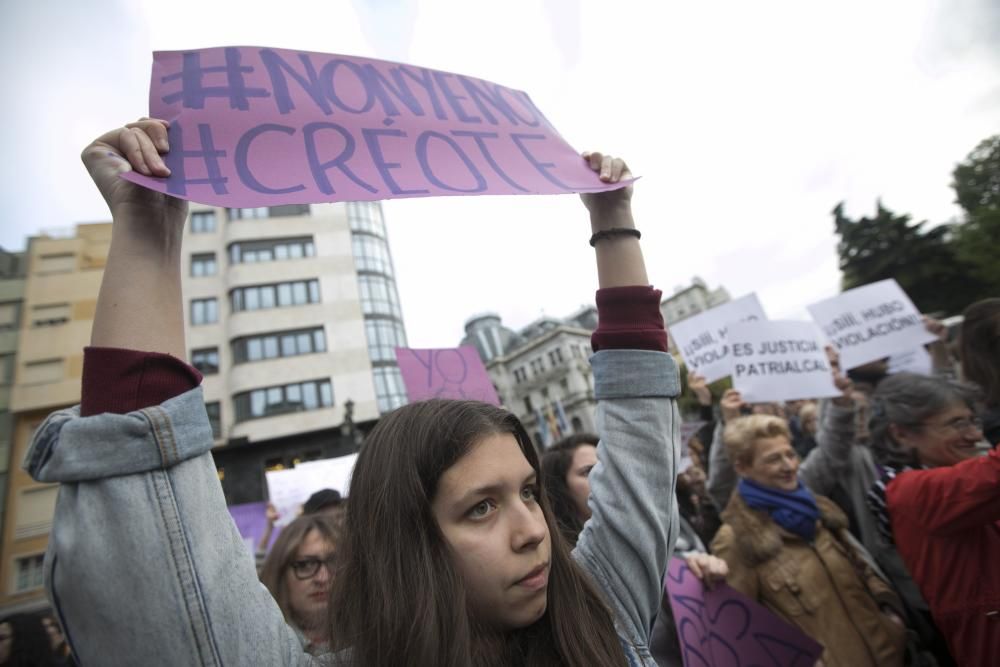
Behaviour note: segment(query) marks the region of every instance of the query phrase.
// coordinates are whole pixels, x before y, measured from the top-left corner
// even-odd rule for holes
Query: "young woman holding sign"
[[[545,497],[538,459],[525,431],[513,414],[481,403],[432,401],[410,405],[382,418],[365,443],[355,469],[330,609],[334,653],[318,660],[307,654],[270,595],[257,582],[252,564],[227,512],[210,453],[212,438],[196,370],[186,365],[180,271],[186,203],[133,185],[118,176],[132,168],[161,177],[167,173],[159,153],[168,151],[166,123],[146,119],[103,135],[83,151],[83,159],[112,212],[115,230],[84,366],[82,406],[51,415],[37,432],[25,465],[37,480],[62,483],[46,562],[49,591],[81,664],[264,665],[346,664],[464,666],[474,664],[654,665],[646,644],[660,598],[660,582],[676,533],[674,494],[679,419],[675,399],[680,387],[659,311],[659,292],[649,287],[630,207],[631,187],[582,196],[590,216],[598,269],[600,325],[593,336],[595,389],[602,440],[591,479],[590,517],[572,553],[562,539]],[[610,184],[630,177],[623,161],[598,154],[585,154],[589,166]]]

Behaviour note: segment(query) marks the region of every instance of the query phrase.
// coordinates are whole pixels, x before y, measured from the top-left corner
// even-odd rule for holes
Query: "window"
[[[0,356],[0,386],[4,386],[12,384],[14,374],[15,358],[15,354],[4,354]]]
[[[287,217],[308,215],[310,212],[310,206],[307,204],[294,204],[290,205],[285,205],[269,207],[269,217]]]
[[[405,332],[401,324],[393,320],[366,320],[365,324],[369,354],[371,361],[388,361],[392,362],[396,361],[395,347],[407,347]]]
[[[524,398],[524,403],[526,411],[530,414],[534,412],[534,408],[530,396]]]
[[[75,271],[77,267],[77,261],[75,253],[61,253],[57,254],[39,255],[38,260],[38,264],[36,273],[42,274],[51,273],[62,273]]]
[[[218,373],[219,367],[219,352],[217,347],[212,347],[193,350],[191,354],[191,364],[197,369],[205,375]]]
[[[315,279],[276,284],[252,286],[234,289],[230,293],[233,312],[299,305],[320,302],[319,282]]]
[[[563,390],[564,394],[569,392],[569,383],[568,378],[562,378],[560,381],[560,385]]]
[[[398,296],[394,282],[382,276],[362,274],[358,276],[359,286],[363,313],[367,315],[387,315],[402,319]]]
[[[325,352],[327,348],[324,327],[314,328],[272,333],[248,337],[237,338],[232,341],[232,347],[234,363],[240,363],[307,354]]]
[[[573,416],[571,420],[572,429],[574,433],[579,433],[583,431],[583,426],[582,422],[579,417]]]
[[[362,232],[377,235],[381,237],[385,237],[385,229],[380,202],[347,202],[347,212],[352,232]]]
[[[61,358],[53,359],[29,362],[25,364],[22,380],[22,384],[40,384],[57,382],[63,379],[64,360]]]
[[[50,531],[59,489],[58,484],[25,488],[19,492],[18,505],[18,511],[15,518],[15,539],[24,539],[45,534]]]
[[[17,301],[0,303],[0,331],[7,330],[13,330],[18,328],[20,324],[20,316],[21,304]]]
[[[216,217],[214,211],[196,211],[191,213],[191,233],[211,233],[216,231]]]
[[[544,372],[544,365],[543,360],[540,356],[529,363],[533,376],[536,376]]]
[[[514,370],[515,383],[519,383],[518,384],[527,380],[527,372],[523,366]]]
[[[222,437],[221,432],[221,417],[220,402],[208,402],[205,405],[213,436],[214,439],[219,439]]]
[[[549,351],[548,355],[550,363],[553,367],[563,362],[563,356],[560,348],[556,348]]]
[[[269,217],[269,211],[268,207],[257,207],[253,208],[228,208],[228,217],[230,221],[252,219],[264,219]]]
[[[393,366],[389,367],[378,367],[373,370],[378,408],[380,413],[385,413],[406,404],[407,400],[405,387],[398,367]]]
[[[312,237],[297,237],[293,238],[274,239],[234,243],[229,246],[230,259],[233,264],[250,263],[311,257],[316,255],[315,245]]]
[[[32,327],[57,326],[65,323],[69,321],[71,313],[71,307],[69,303],[60,303],[58,304],[52,304],[38,305],[33,307],[31,313]]]
[[[216,323],[218,320],[218,307],[216,298],[209,298],[205,299],[196,299],[191,301],[191,325],[202,325]]]
[[[367,235],[353,235],[352,240],[353,254],[357,271],[372,271],[392,275],[392,263],[387,244],[383,239]]]
[[[23,592],[41,588],[44,583],[44,553],[16,559],[16,575],[15,592]]]
[[[315,380],[258,389],[235,395],[234,400],[237,421],[241,421],[307,410],[311,410],[333,406],[333,397],[332,386],[329,380]]]
[[[216,257],[215,253],[205,253],[192,255],[191,266],[191,277],[197,277],[211,276],[217,273]]]

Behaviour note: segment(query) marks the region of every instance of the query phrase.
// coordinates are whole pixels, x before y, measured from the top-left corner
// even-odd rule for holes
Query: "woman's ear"
[[[909,430],[905,427],[895,423],[889,423],[889,435],[895,442],[901,445],[910,446],[911,434]]]

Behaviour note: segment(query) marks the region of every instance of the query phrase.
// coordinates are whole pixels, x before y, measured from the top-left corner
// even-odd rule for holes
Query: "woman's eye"
[[[484,500],[471,508],[469,512],[469,516],[474,519],[482,518],[488,515],[494,507],[493,501],[488,500]]]
[[[537,500],[538,494],[537,488],[533,486],[529,486],[524,488],[521,493],[522,500],[529,501]]]

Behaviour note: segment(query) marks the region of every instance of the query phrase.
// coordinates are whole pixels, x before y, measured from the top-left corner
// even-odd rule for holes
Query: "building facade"
[[[542,318],[515,332],[503,326],[498,315],[490,313],[473,317],[466,324],[466,335],[461,344],[476,347],[505,407],[517,415],[540,449],[544,449],[560,438],[574,433],[593,432],[596,428],[594,410],[596,405],[589,359],[591,352],[590,337],[597,324],[596,308],[586,306],[566,319]]]
[[[89,342],[98,293],[111,237],[111,223],[78,225],[73,236],[62,238],[41,236],[29,240],[18,328],[17,353],[10,399],[13,432],[3,528],[3,542],[0,561],[0,610],[6,612],[41,609],[47,605],[43,589],[43,560],[59,485],[37,483],[20,469],[31,435],[49,413],[79,402],[84,348]]]
[[[13,429],[13,421],[10,409],[10,396],[14,379],[17,345],[24,295],[26,260],[27,256],[25,252],[16,253],[8,252],[0,248],[0,535],[2,535],[2,520],[6,500],[7,480],[11,462],[11,449]]]
[[[357,450],[361,437],[381,415],[407,401],[393,348],[407,345],[389,245],[379,202],[241,209],[193,207],[184,233],[183,282],[188,360],[204,374],[203,390],[215,440],[214,454],[225,495],[231,504],[265,499],[265,471],[292,467],[300,461],[344,455]],[[10,461],[21,461],[32,433],[51,411],[79,403],[84,348],[89,342],[96,302],[110,241],[111,224],[79,225],[73,238],[31,238],[23,302],[12,327],[20,333],[11,396],[13,433]],[[44,608],[42,565],[58,486],[35,483],[15,465],[10,470],[0,569],[0,610]],[[0,285],[0,314],[9,299]]]
[[[206,376],[203,386],[217,444],[214,450],[226,496],[236,503],[263,499],[264,472],[293,467],[297,462],[338,455],[344,449],[335,436],[336,426],[349,422],[368,423],[407,400],[393,349],[407,344],[384,219],[378,201],[246,209],[194,208],[186,231],[184,288],[190,361]]]

